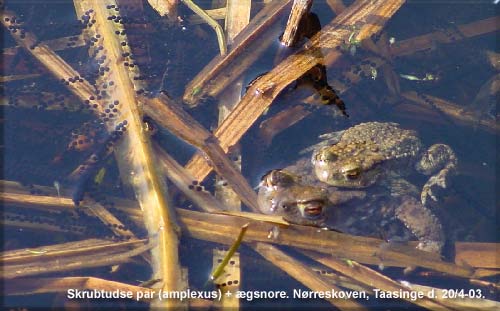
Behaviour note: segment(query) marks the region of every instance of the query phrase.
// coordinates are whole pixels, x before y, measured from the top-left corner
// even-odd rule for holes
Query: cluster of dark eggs
[[[22,21],[19,17],[13,16],[9,17],[5,17],[4,20],[7,23],[9,23],[9,27],[8,25],[7,28],[11,33],[16,34],[19,30],[19,38],[21,39],[25,39],[26,35],[26,31],[22,25]]]

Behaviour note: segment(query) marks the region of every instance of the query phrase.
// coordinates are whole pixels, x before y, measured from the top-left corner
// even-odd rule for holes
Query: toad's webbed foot
[[[417,247],[419,249],[430,252],[436,253],[440,253],[445,242],[445,238],[441,224],[439,220],[428,208],[424,206],[413,197],[406,196],[402,198],[401,203],[395,210],[395,214],[398,219],[403,222],[406,227],[417,237],[420,242]]]
[[[423,205],[426,205],[428,197],[437,202],[437,198],[433,190],[436,186],[445,189],[447,186],[447,179],[456,172],[457,164],[457,158],[450,146],[443,144],[435,144],[428,149],[416,165],[416,169],[420,172],[426,175],[430,175],[437,171],[438,173],[430,177],[423,187],[421,194],[421,201]]]

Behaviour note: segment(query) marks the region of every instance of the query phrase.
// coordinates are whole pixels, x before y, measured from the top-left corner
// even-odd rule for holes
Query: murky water
[[[456,2],[408,1],[385,25],[383,35],[370,38],[381,49],[388,49],[393,54],[379,55],[356,41],[346,42],[339,51],[344,55],[326,70],[328,83],[337,90],[350,117],[343,116],[336,106],[304,103],[315,92],[313,88],[288,88],[279,95],[267,112],[258,119],[241,140],[242,172],[252,187],[257,186],[262,175],[272,169],[288,166],[301,157],[300,150],[319,142],[319,134],[343,130],[367,121],[396,122],[403,128],[415,130],[426,147],[436,143],[448,144],[458,157],[458,169],[447,189],[439,192],[439,200],[431,205],[441,220],[448,242],[442,256],[452,262],[454,241],[497,243],[497,135],[498,57],[497,31],[481,31],[485,26],[471,24],[496,16],[498,8],[490,1],[468,3]],[[110,100],[106,113],[96,116],[89,103],[81,100],[67,89],[67,84],[54,77],[24,49],[18,48],[9,31],[32,32],[41,41],[65,38],[63,42],[48,44],[87,81],[98,89],[95,95],[105,97],[112,84],[100,78],[106,75],[104,60],[91,54],[97,49],[92,40],[81,35],[88,25],[91,14],[76,14],[72,1],[39,2],[19,0],[6,2],[6,9],[13,12],[23,28],[4,28],[3,74],[2,161],[3,180],[21,183],[15,187],[5,186],[5,191],[37,195],[68,197],[78,202],[77,193],[100,202],[137,237],[144,238],[148,234],[115,206],[114,197],[135,200],[133,193],[122,183],[116,159],[102,150],[110,136],[106,129],[114,114],[119,115],[120,105]],[[181,23],[174,25],[161,18],[145,1],[119,8],[128,12],[128,18],[123,19],[133,57],[127,60],[141,71],[136,80],[144,82],[142,93],[154,97],[164,91],[181,103],[186,86],[219,52],[214,30],[204,24],[193,23],[193,13],[182,5],[178,6]],[[92,238],[114,238],[117,243],[123,241],[96,217],[88,214],[52,213],[8,202],[4,207],[4,251],[37,247]],[[285,290],[291,296],[286,299],[241,299],[242,308],[271,307],[286,310],[294,308],[332,307],[323,299],[295,299],[291,297],[294,290],[308,288],[243,245],[240,249],[241,267],[241,289],[265,291]],[[221,245],[182,236],[180,250],[181,264],[189,269],[189,287],[194,290],[208,290],[203,287],[212,268],[212,249]],[[93,276],[135,285],[148,280],[152,271],[142,259],[124,264],[115,273],[105,266],[30,277]],[[402,268],[386,268],[381,272],[395,279],[441,288],[480,289],[486,298],[492,299],[499,293],[494,290],[469,284],[467,280],[431,275],[419,270],[408,276],[402,275]],[[63,294],[6,295],[4,303],[12,308],[53,307],[71,307]],[[285,56],[295,50],[284,52],[276,37],[271,45],[242,75],[240,83],[246,84],[262,73],[269,71]],[[159,143],[181,164],[185,164],[197,150],[149,120],[155,129],[151,139]],[[200,123],[210,130],[217,128],[217,98],[204,97],[196,108],[183,107]],[[80,306],[95,309],[115,308],[116,304],[128,309],[147,308],[147,303],[101,300],[91,302],[79,301]],[[370,309],[417,308],[413,304],[394,299],[358,300]],[[315,1],[312,9],[324,27],[336,15],[325,1]],[[94,154],[100,157],[83,178],[71,178],[78,166]],[[169,192],[176,206],[193,209],[192,205],[173,184],[169,184]],[[416,52],[405,40],[430,33],[441,33],[429,38],[425,48]],[[276,114],[298,108],[305,117],[296,122],[275,120]],[[328,270],[291,249],[286,249],[303,263],[321,270]],[[408,180],[421,189],[428,177],[414,173]],[[272,134],[262,129],[280,122],[294,123]],[[215,178],[213,173],[202,183],[206,189],[213,190]],[[253,1],[252,18],[263,6],[262,1]],[[383,66],[369,67],[373,59],[382,60]],[[283,30],[287,15],[282,13],[280,24]],[[440,99],[446,101],[448,110],[442,111]],[[209,1],[201,1],[203,8],[211,8]],[[372,237],[381,238],[381,233],[369,232]],[[439,42],[444,37],[449,43]]]

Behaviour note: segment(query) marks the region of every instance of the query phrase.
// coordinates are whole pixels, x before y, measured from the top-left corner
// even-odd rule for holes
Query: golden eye
[[[266,173],[261,179],[261,180],[266,187],[271,187],[280,185],[282,186],[290,184],[294,182],[294,177],[288,173],[280,169],[275,169]]]
[[[320,161],[331,162],[335,161],[339,158],[338,157],[335,153],[333,153],[327,150],[321,150],[316,156],[316,160]]]
[[[344,168],[343,173],[343,174],[347,179],[351,180],[355,180],[359,178],[361,174],[361,168],[357,166],[352,167]]]

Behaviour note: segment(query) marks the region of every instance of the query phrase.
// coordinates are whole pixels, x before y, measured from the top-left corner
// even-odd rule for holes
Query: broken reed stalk
[[[373,294],[372,288],[356,282],[352,279],[348,277],[341,275],[336,272],[332,272],[332,269],[327,270],[323,267],[316,267],[314,265],[311,269],[315,272],[321,275],[330,282],[331,282],[335,285],[352,290],[357,291],[366,291],[369,295]]]
[[[3,212],[3,218],[0,222],[1,222],[3,226],[18,229],[29,231],[39,232],[62,233],[70,233],[75,235],[80,236],[86,235],[84,226],[72,225],[62,226],[57,223],[52,215],[48,215],[47,217],[38,217],[39,222],[34,222],[33,219],[23,219],[24,215],[13,213],[7,212]]]
[[[238,170],[233,163],[227,156],[215,137],[185,111],[165,95],[161,95],[155,98],[150,99],[142,96],[141,101],[145,103],[143,108],[145,113],[152,117],[157,123],[188,143],[202,150],[208,157],[213,167],[219,175],[223,177],[246,205],[254,211],[258,211],[257,196],[255,192]],[[194,171],[188,170],[189,173],[196,177],[192,180],[198,180]]]
[[[47,40],[42,41],[41,43],[47,46],[54,51],[65,50],[71,48],[78,48],[85,45],[84,35],[77,35],[75,36],[71,36],[63,37],[55,39]],[[19,52],[22,47],[18,45],[18,46],[3,49],[2,54],[4,57],[8,55],[9,56],[14,56]]]
[[[419,51],[428,49],[433,47],[436,42],[448,43],[452,43],[484,34],[497,31],[499,24],[495,22],[498,18],[494,17],[464,25],[460,25],[456,28],[461,29],[463,36],[455,37],[451,40],[449,36],[445,36],[446,31],[440,31],[419,36],[400,41],[391,46],[389,54],[393,57],[409,55]],[[260,125],[260,131],[265,143],[270,143],[273,137],[283,130],[303,119],[312,113],[300,105],[289,109],[285,110],[266,120]],[[450,105],[443,105],[445,110],[450,110],[449,116],[453,118],[463,119],[462,124],[471,121],[468,125],[478,126],[483,129],[490,132],[497,132],[497,127],[492,120],[480,120],[469,112],[464,112],[462,117],[460,114],[450,112],[461,111],[462,108],[458,105],[448,102]],[[342,74],[344,81],[350,81],[349,86],[337,79],[330,81],[335,90],[340,94],[346,92],[350,86],[362,80],[360,76],[353,73],[351,69]],[[434,115],[430,109],[416,113],[407,107],[399,104],[396,108],[397,112],[411,113],[412,118],[417,118],[429,121],[433,121],[431,117],[426,118],[425,114],[430,113]],[[371,62],[375,64],[374,70],[384,66],[385,62],[382,58],[374,57],[368,57],[359,63]],[[333,52],[325,57],[325,65],[329,66],[343,55],[339,52]],[[335,3],[335,13],[343,10],[342,6],[338,6],[340,1],[333,0],[329,2],[332,7]],[[312,98],[309,98],[304,101],[309,104]],[[435,36],[442,37],[441,39],[433,39]]]
[[[250,0],[226,0],[226,6],[227,8],[225,22],[225,29],[229,45],[233,43],[235,38],[248,24],[250,20],[251,10],[252,5]],[[231,87],[227,88],[218,103],[218,125],[222,122],[237,103],[240,100],[244,82],[243,77],[239,77]],[[241,211],[241,201],[236,193],[229,187],[227,187],[227,183],[221,176],[217,176],[215,183],[215,197],[223,202],[227,209],[234,211]],[[236,168],[241,171],[242,156],[240,148],[236,148],[230,153],[230,157]],[[222,306],[228,308],[239,308],[239,299],[223,299]],[[238,267],[232,267],[234,272],[240,276],[241,272]],[[233,291],[239,290],[240,284],[233,284]],[[217,254],[214,249],[214,261]],[[234,257],[239,257],[239,254]]]
[[[15,96],[15,98],[10,97],[6,96],[0,96],[0,106],[11,106],[15,107],[37,109],[41,105],[47,105],[43,108],[48,111],[66,109],[66,111],[71,112],[81,111],[82,107],[78,99],[73,96],[66,96],[61,100],[58,99],[58,94],[54,93],[41,92],[37,91],[38,92],[33,92],[20,94]]]
[[[227,41],[229,45],[232,45],[234,39],[248,24],[250,20],[251,10],[252,5],[251,0],[227,0],[226,6],[225,29],[227,36]]]
[[[336,15],[340,14],[340,12],[342,12],[346,8],[342,0],[326,0],[327,4]]]
[[[53,293],[67,293],[68,289],[89,290],[103,290],[108,292],[112,292],[118,290],[122,292],[129,292],[133,294],[133,300],[146,301],[151,300],[146,298],[136,299],[140,294],[151,293],[150,297],[157,299],[158,294],[153,293],[151,288],[136,286],[124,283],[93,277],[73,277],[47,278],[22,278],[10,280],[4,284],[3,294],[7,296],[14,295],[27,295]],[[203,299],[189,299],[189,307],[197,310],[198,308],[209,309],[212,307],[212,301]]]
[[[332,290],[339,291],[343,291],[326,280],[299,261],[289,256],[274,246],[266,243],[256,243],[251,245],[255,251],[291,276],[305,285],[315,292],[328,292]],[[340,310],[366,310],[361,304],[349,299],[344,299],[324,298],[329,302]]]
[[[335,47],[340,46],[351,34],[349,27],[371,16],[376,16],[377,21],[372,21],[361,28],[357,40],[363,40],[379,30],[404,2],[399,0],[393,1],[357,1],[336,18],[333,22],[328,25],[311,39],[309,47],[303,49],[287,58],[268,73],[259,78],[251,87],[235,108],[219,127],[215,130],[214,134],[220,142],[220,146],[226,151],[232,146],[236,144],[251,126],[270,105],[283,89],[296,80],[313,67],[322,61],[320,51],[325,52],[334,51]],[[189,162],[186,166],[198,180],[202,180],[210,173],[211,168],[202,156],[197,154]]]
[[[44,43],[39,41],[31,32],[23,29],[25,31],[22,37],[20,31],[16,31],[15,33],[11,30],[11,36],[15,39],[19,46],[23,48],[43,65],[73,93],[83,101],[88,100],[91,96],[94,97],[95,93],[93,86],[87,81],[83,79],[77,71],[76,71]],[[12,17],[17,15],[15,13],[7,10],[0,11],[1,21],[6,29],[10,26],[22,28],[24,23],[15,22],[17,23],[12,23]],[[95,100],[97,113],[104,113],[105,105],[104,101]],[[77,78],[75,82],[71,83],[68,80]]]
[[[40,77],[41,74],[27,74],[25,75],[16,75],[4,76],[0,76],[0,83],[2,83],[16,81],[28,79],[36,78]]]
[[[410,291],[412,290],[406,287],[386,276],[374,270],[364,266],[354,261],[343,260],[309,251],[303,251],[302,253],[316,261],[344,275],[349,277],[366,286],[379,289],[383,291]],[[428,297],[424,297],[416,300],[409,298],[402,298],[409,302],[431,310],[439,309],[440,310],[450,310],[435,300]]]
[[[494,258],[497,253],[497,243],[481,243],[480,248],[474,248],[475,244],[464,243],[461,247],[457,246],[456,250],[461,253],[459,265],[443,261],[434,254],[414,249],[418,242],[411,242],[407,245],[388,244],[384,241],[376,238],[356,236],[330,231],[318,231],[317,228],[303,226],[291,225],[281,229],[277,239],[268,238],[269,233],[277,224],[258,221],[242,216],[203,213],[182,209],[177,209],[185,233],[194,238],[228,245],[233,242],[232,237],[244,224],[250,222],[251,224],[245,236],[246,241],[273,243],[311,250],[330,255],[334,253],[336,257],[346,258],[367,264],[402,267],[413,266],[418,266],[460,277],[480,277],[496,274],[495,270],[475,269],[471,267],[484,267],[481,257]],[[137,213],[136,202],[113,198],[116,208],[135,217]],[[485,261],[488,268],[499,269],[498,263],[493,260]],[[470,246],[474,251],[469,252]],[[462,245],[460,241],[455,245]],[[349,248],[343,247],[349,244]],[[10,203],[15,206],[14,202]]]
[[[209,15],[211,19],[216,20],[221,20],[225,19],[226,13],[226,7],[222,7],[222,8],[213,9],[209,9],[205,10],[205,13]],[[204,19],[203,19],[199,16],[195,14],[192,15],[187,18],[189,19],[187,19],[190,25],[194,25],[206,23]]]
[[[291,47],[297,43],[300,38],[299,33],[300,31],[299,26],[303,18],[308,14],[312,4],[312,0],[294,0],[293,6],[290,14],[283,34],[280,40],[282,44],[288,47]]]
[[[439,43],[451,43],[496,31],[500,30],[500,18],[497,16],[481,20],[451,28],[442,30],[427,34],[395,42],[390,49],[391,56],[406,56],[421,51],[427,50]]]
[[[89,209],[89,211],[101,220],[115,235],[119,237],[126,238],[137,239],[133,232],[124,226],[122,222],[118,219],[102,205],[100,203],[93,200],[85,199],[85,203],[86,204],[82,205]]]
[[[124,51],[122,47],[128,45],[126,35],[121,35],[119,39],[115,32],[123,29],[118,30],[117,23],[107,18],[110,14],[105,6],[112,4],[116,6],[116,2],[110,0],[106,3],[96,0],[91,0],[91,5],[95,12],[96,28],[103,38],[102,43],[107,56],[106,65],[110,67],[109,79],[115,82],[116,87],[108,91],[111,97],[120,102],[122,118],[128,121],[127,131],[123,140],[118,142],[117,151],[127,166],[120,169],[121,173],[128,176],[144,215],[145,226],[150,236],[158,236],[157,243],[152,250],[152,260],[153,278],[162,279],[164,291],[175,291],[182,290],[181,279],[181,269],[178,254],[178,236],[179,232],[175,212],[167,201],[166,185],[157,172],[151,150],[150,141],[143,130],[142,113],[139,109],[135,96],[133,80],[129,75],[133,72],[128,71],[123,58]],[[180,306],[180,301],[168,299],[160,301],[162,305],[166,307]]]
[[[177,16],[177,9],[179,0],[147,0],[148,2],[155,11],[161,16],[166,16],[171,23],[177,23],[178,21]]]
[[[111,248],[104,248],[98,247],[98,250],[87,251],[85,254],[69,255],[65,254],[64,251],[54,256],[48,258],[44,258],[44,253],[38,254],[31,261],[14,264],[3,265],[3,270],[2,277],[8,279],[48,273],[59,272],[72,271],[80,269],[114,265],[130,261],[130,258],[137,256],[151,249],[154,245],[151,241],[147,244],[142,244],[130,250],[127,244],[125,249],[118,250]]]
[[[69,210],[75,210],[75,206],[73,201],[71,198],[67,198],[50,196],[35,196],[30,194],[14,193],[8,193],[2,191],[0,194],[0,198],[4,205],[5,204],[14,203],[19,206],[34,206],[41,210],[48,210],[46,209],[62,211]]]
[[[259,59],[261,55],[272,43],[279,34],[281,30],[276,27],[280,16],[286,9],[290,7],[292,0],[286,0],[284,1],[274,1],[268,4],[251,20],[249,24],[235,39],[232,49],[224,56],[219,56],[215,58],[208,64],[196,76],[186,87],[183,98],[186,104],[192,107],[197,106],[202,98],[209,96],[215,97],[231,83],[236,79],[252,64]]]
[[[10,280],[5,283],[4,292],[5,295],[27,295],[51,293],[67,293],[68,289],[91,290],[102,290],[112,292],[117,290],[121,292],[130,292],[134,295],[132,299],[136,298],[138,294],[152,291],[149,288],[136,286],[119,282],[93,277],[61,277],[59,278],[22,278]]]
[[[450,117],[455,121],[461,124],[474,127],[479,127],[484,130],[494,133],[498,133],[500,131],[500,127],[495,120],[484,118],[479,118],[475,113],[465,110],[464,108],[443,99],[426,94],[419,94],[416,92],[413,91],[402,93],[401,96],[406,99],[417,104],[427,106],[432,109],[439,109],[439,111]]]
[[[213,28],[216,34],[220,52],[221,57],[222,56],[226,55],[227,51],[227,44],[223,29],[218,22],[213,19],[202,9],[191,0],[181,0],[185,5],[199,16],[209,25]]]
[[[246,236],[248,241],[266,242],[303,248],[354,260],[363,263],[378,265],[403,267],[412,266],[420,266],[446,273],[463,277],[471,277],[474,273],[472,267],[484,267],[481,258],[494,258],[497,253],[497,244],[491,243],[481,243],[480,247],[471,246],[466,243],[461,248],[457,246],[456,251],[460,259],[456,265],[441,261],[436,255],[414,249],[418,242],[409,242],[411,246],[399,245],[392,245],[376,238],[352,236],[331,231],[322,231],[318,232],[317,228],[289,225],[280,232],[278,239],[271,240],[268,236],[270,232],[278,222],[265,220],[261,222],[260,214],[256,214],[257,220],[245,216],[249,213],[238,213],[238,217],[224,213],[219,215],[190,211],[183,209],[177,209],[187,234],[195,238],[226,244],[232,243],[231,237],[241,226],[250,221],[252,225]],[[137,217],[138,210],[135,202],[121,199],[113,198],[116,208],[130,215],[133,220]],[[475,269],[476,277],[496,274],[495,270]],[[494,260],[487,260],[487,267],[495,269],[500,268]],[[473,252],[467,252],[468,247],[472,247]],[[343,245],[351,245],[347,250]],[[462,243],[456,242],[456,246]],[[10,203],[15,206],[15,202]]]
[[[191,175],[191,174],[184,169],[178,162],[169,155],[157,144],[153,142],[154,149],[158,162],[161,167],[162,171],[175,186],[184,193],[184,195],[204,211],[209,212],[214,212],[218,210],[225,210],[225,207],[207,191],[202,188]]]
[[[121,242],[111,241],[103,239],[88,239],[74,242],[70,242],[52,245],[47,245],[35,248],[30,248],[11,250],[0,253],[0,262],[5,265],[10,265],[36,261],[42,259],[44,260],[54,258],[58,258],[83,256],[97,252],[104,252],[108,253],[117,252],[123,250],[129,250],[130,247],[144,245],[145,239],[139,240]]]
[[[409,286],[412,290],[425,293],[434,292],[436,296],[434,300],[438,302],[442,305],[447,307],[453,310],[474,310],[478,311],[487,310],[500,310],[500,302],[491,300],[477,297],[473,298],[458,297],[454,298],[450,297],[450,290],[421,285],[417,284],[409,284]],[[439,310],[445,310],[442,306]],[[468,295],[468,291],[466,291],[466,295]]]

